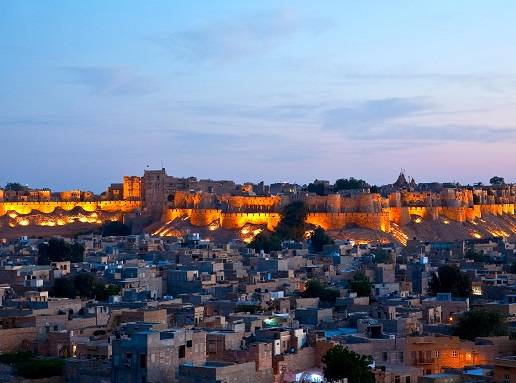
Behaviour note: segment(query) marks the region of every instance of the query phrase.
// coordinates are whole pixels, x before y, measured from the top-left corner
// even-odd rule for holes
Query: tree
[[[515,262],[511,263],[511,264],[509,268],[509,272],[513,274],[516,274],[516,262]]]
[[[276,235],[272,234],[272,235],[266,232],[261,232],[257,235],[256,235],[248,245],[249,248],[253,248],[256,251],[262,251],[262,249],[265,253],[269,253],[272,251],[278,251],[282,249],[281,241]]]
[[[304,238],[306,227],[305,220],[308,213],[308,209],[304,202],[300,201],[294,201],[284,207],[282,213],[281,219],[274,233],[282,240],[287,240],[302,241]]]
[[[64,360],[51,358],[38,359],[30,352],[8,352],[0,355],[0,363],[4,363],[7,364],[13,368],[16,375],[28,379],[39,379],[48,378],[54,376],[59,376],[63,374],[63,369],[65,362]]]
[[[445,265],[438,268],[438,271],[434,273],[430,279],[428,286],[429,293],[433,295],[437,295],[437,293],[450,293],[454,296],[459,297],[468,297],[471,292],[471,282],[468,276],[460,271],[456,266]]]
[[[319,280],[315,279],[311,279],[306,282],[305,286],[305,290],[303,293],[303,297],[314,298],[318,298],[322,301],[334,304],[336,299],[339,295],[339,291],[335,289],[329,288],[322,284]]]
[[[336,180],[335,185],[335,189],[336,191],[343,190],[362,189],[366,189],[370,187],[370,185],[365,181],[361,179],[356,179],[353,177],[348,178],[350,179],[340,179]]]
[[[349,288],[354,292],[360,297],[366,297],[370,296],[371,290],[371,284],[368,278],[361,272],[359,272],[354,275],[352,280],[349,283]]]
[[[370,187],[370,193],[377,193],[379,194],[381,190],[379,189],[381,188],[375,185],[374,185]]]
[[[39,359],[33,358],[31,360],[17,364],[15,367],[15,371],[16,375],[20,376],[27,379],[40,379],[49,378],[55,376],[62,376],[65,363],[65,361],[61,359]]]
[[[324,245],[333,244],[334,242],[327,234],[325,230],[320,226],[318,226],[313,232],[310,237],[310,247],[312,252],[320,253],[323,249]]]
[[[50,292],[51,296],[57,297],[70,298],[75,298],[77,295],[73,280],[69,278],[56,278]]]
[[[258,251],[263,249],[266,253],[272,250],[281,250],[281,241],[286,240],[303,241],[306,229],[306,225],[305,221],[308,211],[306,205],[301,201],[294,201],[284,207],[282,213],[280,221],[275,231],[271,235],[263,232],[254,237],[250,244],[248,246]]]
[[[315,182],[308,184],[308,186],[306,188],[307,191],[311,193],[315,193],[318,195],[325,195],[325,188],[323,183],[319,182]]]
[[[91,298],[95,297],[95,293],[99,288],[99,284],[96,279],[92,274],[84,273],[78,273],[73,279],[74,288],[79,296],[87,298]]]
[[[108,301],[109,296],[118,294],[121,290],[118,285],[107,285],[95,277],[94,275],[86,273],[81,273],[76,275],[72,278],[66,277],[56,279],[51,290],[51,296],[60,297],[74,298],[78,296],[85,298],[95,299],[101,301]]]
[[[508,329],[505,319],[500,312],[482,309],[475,309],[465,313],[454,328],[454,334],[458,336],[462,339],[472,340],[476,337],[483,337],[507,335]]]
[[[71,244],[66,242],[63,239],[53,238],[47,242],[41,243],[38,247],[38,264],[43,265],[47,265],[51,262],[61,262],[65,261],[76,262],[82,262],[84,254],[84,246],[76,242]]]
[[[484,254],[473,251],[475,250],[469,249],[466,253],[466,258],[470,259],[476,262],[484,262],[486,257],[485,258]]]
[[[493,176],[490,180],[490,184],[493,185],[501,185],[505,184],[504,178],[502,177],[497,176]]]
[[[375,255],[374,256],[373,262],[377,264],[384,263],[393,263],[392,255],[390,251],[382,248],[378,248],[371,252]]]
[[[324,364],[323,370],[325,379],[329,382],[336,382],[347,378],[348,383],[374,383],[375,379],[370,367],[369,366],[372,362],[372,358],[369,356],[362,355],[343,347],[342,345],[336,345],[327,351],[322,360]]]
[[[131,234],[131,227],[119,221],[107,221],[102,225],[102,229],[101,230],[102,236],[126,236]]]
[[[10,182],[12,183],[7,183],[5,187],[5,190],[20,192],[26,191],[28,190],[27,186],[25,186],[17,182]]]

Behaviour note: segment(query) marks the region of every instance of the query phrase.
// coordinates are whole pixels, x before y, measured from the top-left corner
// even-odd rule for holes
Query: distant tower
[[[394,188],[399,189],[404,188],[409,186],[409,184],[406,178],[404,173],[404,169],[401,169],[401,171],[397,179],[393,185]]]

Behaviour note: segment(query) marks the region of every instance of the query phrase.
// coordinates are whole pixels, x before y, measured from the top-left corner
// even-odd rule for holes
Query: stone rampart
[[[21,215],[31,214],[33,211],[46,214],[52,214],[57,208],[67,211],[73,210],[73,209],[78,207],[87,212],[103,211],[108,212],[114,212],[129,213],[141,207],[141,201],[49,201],[47,202],[0,202],[0,217],[11,211]]]

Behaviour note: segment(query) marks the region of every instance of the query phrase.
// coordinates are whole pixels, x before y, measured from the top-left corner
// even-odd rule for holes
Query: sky
[[[121,182],[123,175],[142,175],[145,168],[166,168],[170,175],[258,182],[288,181],[303,184],[316,179],[362,178],[373,184],[393,183],[401,169],[418,181],[486,182],[495,174],[516,182],[516,4],[513,0],[353,1],[172,1],[90,0],[86,1],[4,0],[0,4],[0,185],[13,181],[56,190],[77,189],[101,191],[112,182]]]

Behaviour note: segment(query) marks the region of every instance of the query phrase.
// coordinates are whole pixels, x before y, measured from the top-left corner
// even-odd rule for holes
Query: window
[[[401,383],[400,376],[395,376],[394,383]]]
[[[404,359],[404,355],[403,352],[399,352],[398,355],[398,362],[399,362],[403,363]]]
[[[458,350],[452,350],[452,357],[458,357],[459,355],[459,354]]]
[[[178,356],[180,358],[185,358],[186,354],[186,349],[185,345],[181,345],[180,347],[179,345]]]
[[[388,361],[388,352],[382,352],[382,361]]]
[[[439,358],[440,356],[440,351],[439,350],[435,350],[434,352],[435,356],[435,358]]]
[[[411,377],[410,376],[406,376],[405,381],[405,383],[411,383]]]
[[[140,354],[140,358],[139,362],[140,368],[141,368],[145,369],[147,365],[147,355],[145,354]]]
[[[190,348],[192,347],[192,340],[187,340],[186,345],[189,349]]]

